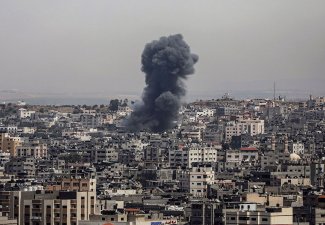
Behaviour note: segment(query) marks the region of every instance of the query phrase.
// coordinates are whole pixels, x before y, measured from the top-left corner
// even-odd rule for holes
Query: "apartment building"
[[[95,128],[102,125],[103,123],[103,119],[101,115],[91,114],[82,114],[80,117],[81,122],[83,127],[90,128]]]
[[[193,163],[191,169],[189,173],[189,193],[193,195],[195,197],[207,197],[207,192],[208,186],[209,184],[213,184],[215,180],[215,174],[214,169],[211,163]]]
[[[186,149],[182,149],[180,150],[170,150],[169,153],[169,166],[172,168],[183,167],[188,166],[188,154],[189,154],[187,150]]]
[[[32,143],[24,143],[20,146],[17,146],[16,150],[16,154],[11,156],[18,157],[27,157],[42,158],[46,158],[47,156],[47,145],[41,143],[36,142]]]
[[[196,117],[210,117],[214,116],[215,112],[215,110],[207,108],[204,108],[199,111],[196,111]]]
[[[218,149],[217,147],[197,146],[193,146],[189,148],[184,148],[181,150],[170,150],[169,153],[169,165],[174,168],[179,166],[182,167],[186,167],[190,168],[192,167],[192,163],[201,162],[209,162],[213,163],[217,162],[217,155]]]
[[[21,146],[22,142],[21,138],[19,137],[15,137],[11,136],[7,133],[0,133],[0,150],[4,151],[2,152],[6,152],[10,153],[11,156],[15,156],[16,154],[16,150],[18,146]]]
[[[14,158],[5,164],[5,173],[7,174],[25,177],[30,177],[35,176],[36,171],[35,164],[35,159],[30,157],[26,157],[22,158]]]
[[[197,146],[199,147],[191,147],[188,152],[188,168],[191,168],[193,163],[199,162],[203,163],[207,163],[209,162],[213,163],[217,162],[217,155],[218,149],[215,147],[206,147],[208,146],[201,147]]]
[[[225,140],[229,142],[230,141],[231,141],[232,136],[239,136],[244,133],[247,134],[251,134],[249,135],[254,136],[258,134],[263,134],[264,132],[264,120],[256,119],[239,119],[235,121],[231,121],[225,124]]]
[[[0,225],[17,225],[17,220],[11,219],[6,218],[8,217],[2,216],[0,215]]]
[[[102,148],[104,149],[99,149],[95,151],[95,162],[104,162],[102,161],[111,162],[116,162],[118,161],[119,151],[117,149],[111,148]]]
[[[88,191],[92,192],[96,191],[96,179],[73,178],[72,178],[62,178],[53,183],[49,183],[46,187],[46,190],[57,191],[65,190],[66,191]]]
[[[21,119],[27,118],[31,118],[35,113],[35,111],[25,110],[27,109],[22,108],[18,110],[18,117]]]
[[[96,193],[95,187],[96,183],[94,179],[63,179],[60,185],[54,187],[61,187],[56,190],[21,191],[0,191],[0,205],[2,205],[0,211],[3,215],[8,216],[9,219],[17,219],[19,225],[42,225],[46,224],[57,225],[78,225],[81,220],[89,220],[89,215],[90,215],[95,213]]]
[[[290,207],[284,208],[286,207],[280,208],[276,207],[266,208],[259,208],[255,203],[249,204],[251,203],[239,203],[238,205],[239,207],[223,209],[223,213],[225,220],[225,224],[229,225],[248,224],[276,225],[288,225],[293,224],[293,209]]]
[[[226,153],[226,162],[229,163],[236,163],[240,164],[243,162],[253,162],[257,160],[258,160],[258,151],[256,148],[252,147],[244,147],[237,150],[227,150]]]
[[[303,155],[304,153],[304,144],[300,142],[301,143],[297,142],[295,143],[289,143],[288,148],[290,153],[294,153],[299,155]]]

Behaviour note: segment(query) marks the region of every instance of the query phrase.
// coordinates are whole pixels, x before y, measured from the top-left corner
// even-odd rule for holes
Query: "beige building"
[[[78,225],[78,221],[89,220],[89,216],[95,213],[96,197],[96,192],[95,187],[96,183],[92,180],[77,180],[72,179],[61,181],[61,190],[49,190],[27,191],[4,191],[0,192],[0,205],[2,205],[0,211],[4,216],[8,216],[9,219],[17,219],[19,225],[48,225],[46,224],[55,225]]]
[[[27,143],[16,147],[16,154],[13,156],[20,157],[28,157],[39,158],[43,158],[47,157],[47,146],[48,145],[39,143],[35,142],[37,143]]]
[[[200,162],[201,163],[210,162],[214,163],[217,162],[217,155],[218,149],[217,147],[197,146],[193,146],[188,149],[186,148],[181,149],[183,150],[170,150],[169,153],[169,164],[171,167],[175,167],[179,166],[191,168],[192,167],[192,163]]]
[[[22,108],[18,110],[18,117],[21,119],[25,118],[29,118],[32,117],[33,114],[34,116],[35,112],[36,111],[25,110],[27,109]]]
[[[12,157],[15,156],[16,156],[16,150],[18,146],[21,146],[22,142],[22,140],[18,137],[12,137],[7,133],[0,133],[0,150],[2,150],[4,152],[9,152]]]
[[[63,179],[56,181],[58,182],[48,184],[45,188],[46,190],[57,191],[65,190],[66,191],[86,191],[95,192],[96,190],[96,179],[85,179],[79,178],[81,179],[73,178],[61,178]]]
[[[267,205],[266,204],[271,207],[283,207],[283,196],[275,196],[263,194],[255,193],[245,193],[243,196],[243,201],[251,202],[263,205]]]
[[[248,209],[244,210],[234,209],[224,209],[223,211],[225,219],[225,224],[228,225],[249,224],[272,225],[289,225],[293,224],[293,208],[279,208],[275,207],[273,208],[264,208],[253,210]]]
[[[194,163],[188,177],[189,181],[189,193],[196,197],[207,197],[207,192],[208,184],[213,184],[215,180],[215,173],[213,168],[210,163]]]
[[[230,141],[233,135],[234,136],[239,136],[244,133],[251,134],[249,135],[254,136],[258,134],[263,134],[264,132],[264,120],[254,119],[237,119],[239,120],[228,122],[225,126],[225,137],[226,141]]]
[[[17,220],[11,219],[6,218],[8,217],[2,216],[0,215],[0,225],[17,225]]]

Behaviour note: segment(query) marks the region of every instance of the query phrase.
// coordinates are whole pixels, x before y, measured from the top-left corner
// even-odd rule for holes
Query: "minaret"
[[[284,141],[284,153],[289,153],[288,148],[288,138],[287,134],[285,134]]]
[[[275,151],[276,143],[275,136],[276,135],[272,134],[271,141],[271,150]]]

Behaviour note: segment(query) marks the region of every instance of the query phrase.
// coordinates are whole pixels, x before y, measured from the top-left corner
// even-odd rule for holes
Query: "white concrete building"
[[[34,113],[35,115],[35,111],[29,111],[23,108],[20,108],[18,111],[18,116],[20,119],[25,118],[31,117]]]
[[[202,116],[210,117],[214,116],[215,112],[215,110],[206,108],[202,109],[201,111],[197,111],[196,113],[196,117],[204,117]]]
[[[200,162],[204,163],[209,162],[217,162],[217,151],[218,151],[216,147],[201,147],[197,146],[199,147],[191,147],[188,152],[188,165],[186,165],[190,168],[192,167],[192,163],[196,162]]]
[[[215,173],[213,167],[208,163],[195,163],[192,168],[189,174],[189,189],[190,187],[189,193],[196,197],[207,197],[207,190],[208,184],[213,184],[215,180]]]
[[[170,150],[169,153],[169,163],[170,167],[186,167],[190,168],[192,167],[192,163],[206,163],[208,162],[213,163],[217,162],[217,153],[218,149],[217,147],[197,146],[193,146],[188,149],[189,148],[184,148],[180,150]]]
[[[292,154],[293,153],[300,155],[303,155],[304,153],[304,144],[302,143],[293,143],[289,144],[289,150]]]
[[[16,127],[18,126],[6,126],[0,125],[0,132],[3,133],[15,134],[16,133],[18,128]]]
[[[101,115],[86,114],[82,114],[80,117],[81,122],[83,127],[90,128],[95,128],[102,125],[103,123],[103,119]]]
[[[226,153],[226,162],[229,163],[236,163],[240,164],[243,162],[252,162],[258,160],[258,151],[256,148],[248,147],[246,148],[242,148],[238,150],[227,150]]]
[[[233,135],[234,136],[238,136],[244,133],[247,133],[251,135],[252,136],[259,134],[263,134],[264,132],[264,120],[254,119],[240,119],[236,121],[231,121],[225,124],[225,137],[226,141],[230,141]]]
[[[10,161],[10,153],[0,151],[0,166],[4,166],[4,164]]]

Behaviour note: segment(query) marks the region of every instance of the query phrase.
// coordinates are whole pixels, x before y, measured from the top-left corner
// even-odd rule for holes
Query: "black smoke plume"
[[[135,108],[128,121],[128,126],[131,130],[136,131],[149,129],[150,131],[157,132],[165,131],[173,126],[173,122],[178,119],[178,114],[181,103],[181,99],[186,93],[185,88],[183,83],[187,76],[194,73],[194,65],[198,60],[198,56],[190,53],[190,48],[184,40],[181,34],[177,34],[166,37],[162,37],[158,40],[154,40],[146,45],[142,54],[142,70],[145,74],[146,87],[144,89],[142,98],[143,104]]]

